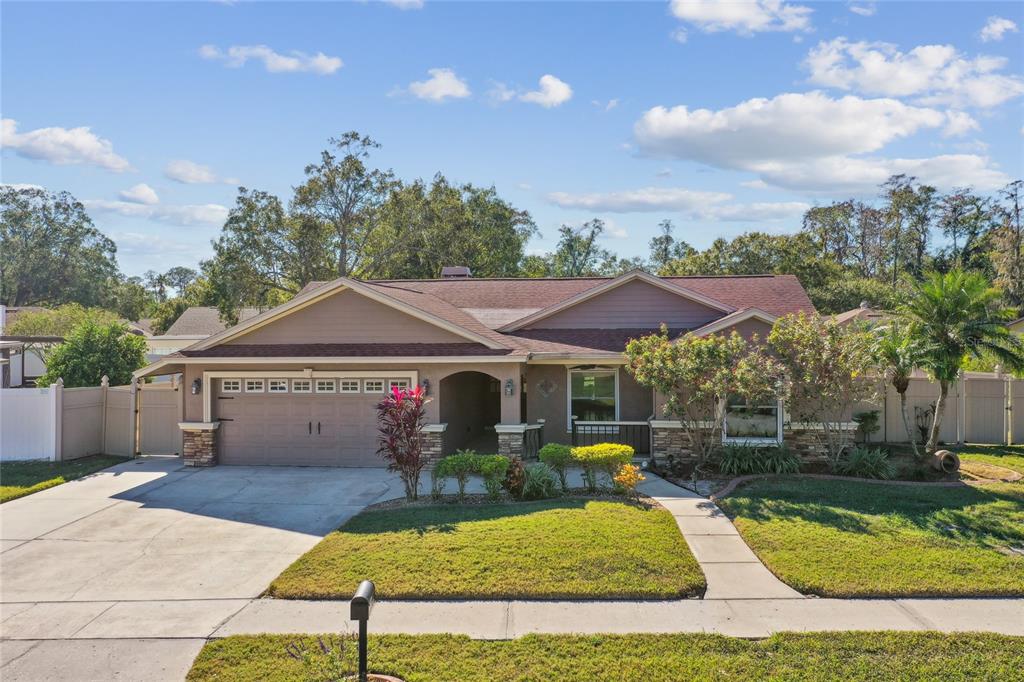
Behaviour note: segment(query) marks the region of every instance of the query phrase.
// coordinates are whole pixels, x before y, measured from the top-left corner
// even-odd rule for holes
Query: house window
[[[770,443],[780,442],[782,430],[780,401],[765,399],[752,402],[737,396],[731,396],[726,399],[725,412],[725,421],[723,427],[723,441],[737,442]]]
[[[224,393],[237,393],[241,392],[241,379],[223,379],[221,382],[221,391]]]
[[[405,379],[397,379],[389,381],[389,389],[399,388],[400,390],[404,390],[409,388],[409,381]]]
[[[377,393],[384,394],[385,381],[381,379],[368,379],[364,381],[364,393]]]
[[[616,370],[580,370],[574,369],[569,372],[570,378],[569,404],[570,428],[573,417],[578,421],[616,421],[618,414],[617,395],[618,391]]]
[[[292,381],[292,393],[312,393],[312,381],[309,379],[296,379]]]
[[[316,379],[316,393],[335,393],[335,379]]]
[[[264,392],[265,388],[264,379],[245,379],[245,392]]]
[[[342,379],[340,382],[340,393],[360,393],[360,384],[358,380],[352,380]]]
[[[271,393],[288,393],[288,381],[285,379],[270,379],[268,383],[268,391]]]

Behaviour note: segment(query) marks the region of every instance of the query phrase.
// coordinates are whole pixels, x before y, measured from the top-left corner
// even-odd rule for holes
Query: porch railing
[[[573,419],[571,430],[572,446],[583,446],[609,442],[629,445],[634,448],[636,454],[650,454],[651,439],[650,424],[645,421],[580,421]]]
[[[539,455],[539,451],[543,444],[543,431],[544,423],[540,422],[536,424],[528,424],[523,433],[523,446],[522,455],[523,459],[537,459]]]

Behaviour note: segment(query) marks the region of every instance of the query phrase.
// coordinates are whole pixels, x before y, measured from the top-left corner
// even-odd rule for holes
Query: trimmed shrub
[[[525,472],[524,465],[521,459],[517,458],[513,458],[510,463],[503,484],[506,491],[515,499],[522,499],[523,497],[525,482]]]
[[[524,467],[523,499],[530,500],[548,499],[557,496],[558,492],[559,480],[553,467],[547,464],[538,462]]]
[[[477,471],[483,478],[484,485],[491,500],[495,500],[499,498],[510,464],[510,458],[500,455],[481,455],[476,458]]]
[[[646,480],[637,466],[630,463],[623,465],[613,479],[616,490],[631,496],[635,495],[636,486],[641,482]]]
[[[548,443],[539,450],[539,457],[540,461],[549,466],[557,475],[563,492],[568,492],[568,487],[566,473],[566,469],[573,461],[572,452],[572,448],[568,445],[556,443]]]
[[[879,448],[856,447],[851,450],[840,459],[835,469],[837,473],[849,476],[886,480],[894,478],[895,471],[889,460],[889,456],[887,452]]]
[[[464,499],[466,485],[471,475],[477,472],[477,454],[471,450],[460,450],[440,460],[435,467],[434,474],[441,478],[454,478],[458,486],[458,496],[460,500]]]
[[[434,501],[440,500],[443,495],[446,484],[446,478],[440,470],[440,462],[431,470],[431,496]]]
[[[735,476],[766,473],[779,474],[795,473],[800,470],[801,463],[800,458],[784,445],[765,447],[760,448],[733,444],[724,446],[719,456],[718,467],[722,473]]]
[[[575,447],[571,449],[572,458],[583,468],[584,481],[589,492],[596,492],[598,485],[598,473],[604,473],[608,480],[609,486],[614,485],[613,478],[623,465],[631,462],[635,451],[631,446],[614,443],[602,443],[590,446]]]

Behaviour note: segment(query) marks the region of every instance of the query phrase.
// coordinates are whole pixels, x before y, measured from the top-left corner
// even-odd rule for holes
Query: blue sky
[[[3,3],[0,56],[1,182],[68,190],[86,203],[96,225],[118,242],[120,266],[129,274],[196,263],[206,256],[240,184],[287,196],[330,137],[355,128],[384,144],[375,160],[407,180],[442,172],[453,181],[495,186],[503,197],[531,212],[543,234],[528,246],[536,252],[552,247],[558,226],[601,216],[610,226],[604,245],[622,256],[643,255],[660,219],[673,218],[679,237],[699,246],[752,229],[791,233],[807,206],[853,196],[873,198],[876,184],[892,172],[907,172],[943,188],[969,184],[986,193],[1022,175],[1024,152],[1024,4],[1009,2],[736,2],[556,3],[442,2],[402,3]]]

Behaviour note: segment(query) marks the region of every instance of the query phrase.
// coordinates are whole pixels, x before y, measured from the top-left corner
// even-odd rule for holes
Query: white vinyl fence
[[[104,381],[100,387],[64,388],[61,382],[44,388],[0,389],[0,460],[43,459],[53,461],[74,459],[95,454],[107,454],[131,457],[137,454],[179,454],[182,449],[182,434],[177,425],[181,418],[182,403],[179,382],[175,381],[131,386],[110,386]]]

